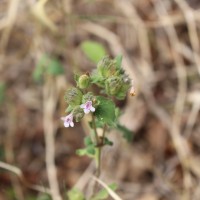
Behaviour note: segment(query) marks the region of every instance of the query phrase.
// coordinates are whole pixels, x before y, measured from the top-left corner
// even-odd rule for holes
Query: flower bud
[[[97,67],[97,68],[101,70],[103,68],[108,66],[110,62],[110,60],[108,56],[105,56],[98,62]]]
[[[76,122],[78,122],[84,117],[84,113],[83,109],[80,108],[80,106],[76,106],[72,112],[74,118]]]
[[[130,88],[131,86],[130,81],[123,81],[122,86],[116,95],[116,98],[120,100],[123,100],[126,96],[127,92]]]
[[[89,87],[90,83],[90,77],[88,75],[84,74],[85,75],[81,75],[78,80],[78,87],[82,89],[85,89]]]
[[[111,59],[107,56],[105,57],[101,60],[99,62],[97,65],[98,72],[99,72],[102,77],[107,78],[113,75],[114,73],[115,75],[116,69],[116,61]]]
[[[82,92],[78,89],[74,87],[68,90],[67,91],[65,95],[65,99],[68,104],[72,106],[80,105],[82,101],[82,96],[83,96]]]
[[[108,95],[112,95],[112,96],[116,95],[122,86],[122,81],[120,77],[113,76],[109,78],[108,78],[105,83],[105,86],[106,92]]]
[[[83,95],[82,99],[82,103],[86,103],[88,101],[93,101],[94,97],[92,92],[90,92],[86,93],[85,95]]]

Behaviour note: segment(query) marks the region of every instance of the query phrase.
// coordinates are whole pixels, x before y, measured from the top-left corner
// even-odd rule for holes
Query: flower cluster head
[[[74,119],[75,117],[75,121],[78,122],[84,117],[84,114],[87,114],[91,112],[95,112],[95,109],[92,104],[92,101],[87,101],[86,103],[79,105],[81,106],[76,106],[70,114],[64,117],[60,117],[62,118],[60,119],[64,121],[64,126],[66,127],[70,127],[68,126],[74,127],[73,117]]]
[[[121,67],[121,63],[122,59],[120,55],[114,59],[110,59],[107,55],[106,57],[102,58],[97,65],[97,68],[91,74],[87,73],[82,75],[75,75],[74,78],[76,82],[76,87],[73,87],[67,90],[65,94],[65,101],[67,102],[68,106],[67,110],[70,114],[66,116],[61,118],[64,122],[65,127],[74,127],[73,118],[77,123],[83,118],[85,114],[94,113],[96,109],[95,109],[99,102],[96,101],[97,98],[92,93],[87,91],[94,85],[98,86],[101,89],[100,92],[108,97],[113,97],[119,100],[125,99],[127,91],[131,88],[131,82],[129,77]]]
[[[64,121],[64,126],[67,127],[72,127],[74,126],[73,119],[77,122],[79,122],[84,116],[84,115],[89,113],[90,112],[95,112],[95,108],[93,105],[93,99],[95,99],[91,91],[84,94],[83,90],[79,87],[80,81],[80,79],[78,83],[77,82],[77,87],[73,87],[67,90],[65,94],[65,100],[68,104],[67,112],[70,112],[70,114],[65,117],[60,118]],[[81,76],[81,80],[83,77],[84,76]]]

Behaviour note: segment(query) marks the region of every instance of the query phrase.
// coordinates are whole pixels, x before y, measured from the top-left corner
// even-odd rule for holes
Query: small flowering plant
[[[122,59],[121,55],[116,57],[117,58],[111,59],[107,56],[97,63],[97,68],[90,74],[76,75],[74,76],[76,83],[76,87],[73,87],[67,90],[65,94],[65,101],[67,102],[68,106],[66,110],[67,116],[61,118],[63,121],[65,127],[74,127],[74,121],[78,122],[86,115],[90,115],[92,120],[88,123],[91,129],[91,133],[84,139],[85,148],[77,150],[77,154],[81,156],[86,155],[90,157],[95,159],[97,168],[96,175],[99,176],[101,168],[101,154],[102,148],[106,145],[112,145],[113,143],[109,140],[108,136],[108,132],[112,129],[118,129],[123,135],[126,140],[131,140],[132,133],[127,128],[120,124],[118,119],[120,115],[120,111],[115,104],[115,100],[124,100],[129,89],[132,93],[133,89],[131,89],[132,84],[130,79],[121,66]],[[99,90],[99,94],[95,93]],[[94,91],[94,86],[96,86]],[[99,88],[97,91],[97,87]]]

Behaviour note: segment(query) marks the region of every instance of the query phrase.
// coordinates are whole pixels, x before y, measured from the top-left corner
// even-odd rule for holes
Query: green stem
[[[99,177],[101,172],[101,152],[102,144],[100,144],[101,142],[99,139],[99,137],[97,131],[95,119],[95,117],[96,116],[92,115],[93,129],[94,129],[96,144],[97,148],[96,149],[96,153],[95,158],[97,171],[96,169],[96,176]]]
[[[107,128],[106,123],[103,128],[102,141],[102,147],[104,144],[105,135]]]
[[[97,147],[99,142],[98,135],[96,126],[95,117],[92,113],[92,119],[93,127],[95,135],[95,140]]]
[[[96,176],[99,177],[101,172],[101,147],[97,147],[96,150],[96,165],[97,167]]]
[[[101,159],[102,149],[104,145],[104,143],[105,135],[107,127],[105,124],[103,130],[102,138],[99,142],[98,146],[96,150],[96,157],[97,169],[96,176],[99,177],[101,173]]]
[[[93,127],[95,135],[96,145],[97,146],[96,149],[96,153],[95,158],[97,171],[96,172],[96,176],[99,177],[101,172],[101,158],[102,148],[104,144],[104,140],[107,127],[105,124],[103,128],[102,140],[101,141],[98,135],[96,126],[95,117],[96,116],[92,115],[92,119]]]

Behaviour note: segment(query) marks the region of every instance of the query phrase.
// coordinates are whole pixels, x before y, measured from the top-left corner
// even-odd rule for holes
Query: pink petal
[[[91,106],[90,110],[91,112],[95,112],[95,108]]]
[[[80,107],[81,108],[85,108],[85,104],[81,104]]]
[[[91,111],[90,110],[86,108],[84,108],[84,113],[87,114]]]
[[[72,122],[70,122],[70,126],[73,127],[74,127],[74,123]]]
[[[69,127],[69,123],[68,122],[64,122],[64,126],[67,127]]]

